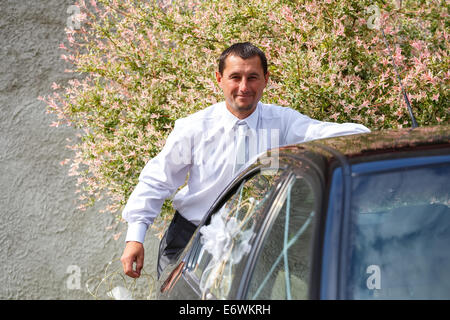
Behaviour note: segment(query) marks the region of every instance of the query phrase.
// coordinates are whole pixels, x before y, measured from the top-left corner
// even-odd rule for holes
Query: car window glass
[[[347,294],[350,299],[450,299],[450,252],[448,248],[450,241],[450,168],[448,164],[428,168],[404,169],[398,171],[370,174],[355,178],[352,185],[352,216],[350,250],[350,265],[348,269]]]
[[[285,194],[284,203],[275,220],[268,235],[264,241],[250,284],[247,299],[307,299],[310,262],[310,250],[312,235],[313,218],[315,207],[315,195],[310,183],[304,177],[297,177],[289,186]]]
[[[207,293],[212,294],[218,298],[226,298],[230,290],[236,269],[250,251],[255,237],[255,233],[264,219],[263,210],[282,172],[280,170],[269,174],[258,173],[247,180],[243,181],[237,189],[217,212],[213,214],[209,223],[200,229],[200,243],[202,244],[194,273],[200,281],[200,289],[202,293],[202,298],[205,298]]]

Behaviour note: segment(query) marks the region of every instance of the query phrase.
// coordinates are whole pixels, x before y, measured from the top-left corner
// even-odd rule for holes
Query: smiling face
[[[216,78],[220,87],[224,93],[227,109],[234,115],[240,119],[248,117],[255,109],[260,99],[267,84],[269,75],[264,73],[262,65],[259,56],[254,56],[247,59],[243,59],[238,56],[230,55],[225,59],[225,67],[222,74],[216,71]]]

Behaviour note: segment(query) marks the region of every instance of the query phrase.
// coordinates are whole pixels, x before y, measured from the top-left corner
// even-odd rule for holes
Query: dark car
[[[159,299],[450,299],[450,126],[443,126],[383,131],[318,140],[271,150],[261,156],[229,185],[211,208],[176,263],[169,266],[161,277]]]

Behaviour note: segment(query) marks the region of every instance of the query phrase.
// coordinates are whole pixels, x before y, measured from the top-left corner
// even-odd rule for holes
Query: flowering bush
[[[407,126],[411,123],[379,25],[384,31],[419,125],[432,125],[449,121],[449,21],[446,1],[363,1],[357,0],[289,1],[279,0],[219,1],[215,0],[189,1],[90,0],[78,2],[80,29],[67,29],[68,42],[59,46],[65,51],[61,58],[73,64],[74,79],[63,86],[54,83],[54,94],[39,98],[46,102],[48,112],[57,116],[54,126],[64,124],[79,128],[79,139],[70,146],[74,151],[74,158],[63,162],[71,164],[70,174],[78,176],[83,210],[105,194],[109,200],[106,210],[115,213],[120,211],[137,182],[138,176],[146,162],[159,152],[176,119],[188,115],[222,99],[222,94],[215,82],[214,73],[220,53],[234,42],[250,41],[264,50],[268,58],[271,79],[262,101],[291,107],[313,118],[329,121],[362,123],[373,130]],[[165,202],[163,213],[168,212],[170,202]]]

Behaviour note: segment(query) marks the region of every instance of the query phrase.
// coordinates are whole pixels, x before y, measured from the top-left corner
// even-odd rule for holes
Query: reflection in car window
[[[248,299],[307,299],[310,262],[310,246],[312,238],[312,224],[315,207],[315,198],[313,189],[308,181],[302,177],[297,177],[289,186],[285,195],[284,203],[265,240],[250,283],[249,291],[247,295]]]
[[[355,178],[352,184],[352,238],[350,247],[351,261],[347,277],[348,281],[347,294],[350,299],[450,299],[450,252],[448,248],[450,241],[450,166],[446,164],[427,168],[420,168],[365,175]]]
[[[204,300],[207,293],[213,294],[216,298],[223,299],[227,298],[235,274],[235,270],[248,254],[253,244],[255,233],[264,219],[263,209],[282,171],[280,170],[266,175],[262,173],[258,173],[247,180],[243,181],[237,190],[221,208],[212,216],[209,224],[204,226],[200,230],[202,246],[194,273],[200,280],[200,289]]]

